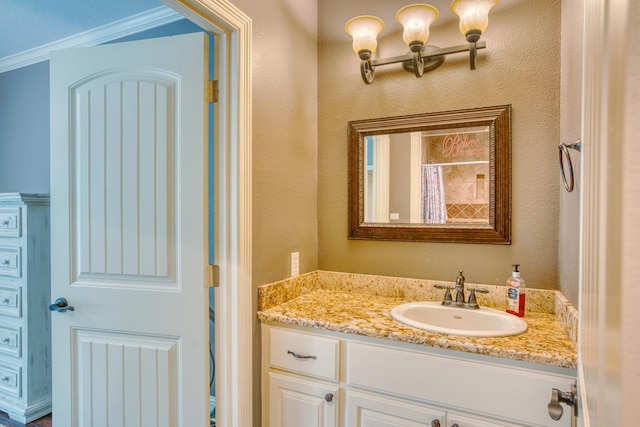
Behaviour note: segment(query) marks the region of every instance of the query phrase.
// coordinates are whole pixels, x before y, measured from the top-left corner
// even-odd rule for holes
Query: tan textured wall
[[[622,276],[620,318],[621,328],[620,339],[621,347],[619,351],[622,359],[619,369],[622,379],[619,395],[621,399],[621,425],[635,425],[640,417],[640,408],[633,396],[640,394],[640,368],[637,362],[640,357],[640,341],[637,337],[637,326],[640,321],[640,314],[637,308],[637,302],[640,297],[640,288],[637,282],[640,269],[637,259],[640,248],[640,192],[636,189],[640,178],[640,143],[640,123],[637,118],[640,107],[640,51],[637,47],[640,42],[640,33],[636,30],[640,25],[640,3],[630,0],[628,4],[627,41],[627,52],[624,106],[625,110],[621,149],[625,159],[621,167],[624,172],[622,176],[623,181],[621,190],[625,201],[621,219],[624,235],[622,245]]]
[[[562,4],[561,53],[561,60],[562,64],[561,77],[560,142],[565,143],[572,143],[581,137],[582,59],[584,0],[563,0]],[[575,187],[573,193],[568,193],[560,184],[559,249],[559,288],[574,306],[578,307],[579,243],[579,199],[581,188],[579,180],[581,175],[580,156],[577,151],[570,150],[574,171]]]
[[[254,307],[257,301],[257,286],[286,278],[290,275],[290,252],[300,252],[300,273],[317,270],[317,48],[317,10],[315,1],[279,0],[260,1],[250,0],[233,0],[234,4],[252,19],[252,88],[253,92],[252,155],[252,217],[253,221],[252,250]],[[260,330],[257,318],[254,325],[253,416],[254,426],[260,426]]]
[[[295,0],[271,0],[267,2],[247,0],[236,0],[235,4],[252,19],[253,117],[252,168],[253,202],[253,282],[258,285],[286,278],[290,273],[290,252],[300,251],[300,273],[317,269],[317,176],[316,172],[317,156],[317,39],[317,15],[315,2],[299,2]]]
[[[395,11],[407,3],[402,1],[376,0],[363,1],[319,0],[318,90],[319,94],[318,191],[319,269],[454,281],[458,269],[463,269],[468,280],[477,283],[502,284],[511,272],[511,263],[520,263],[523,277],[531,287],[557,289],[558,275],[559,184],[557,160],[557,146],[560,136],[560,1],[517,0],[500,3],[491,13],[489,27],[484,37],[489,49],[480,50],[477,69],[470,72],[466,55],[449,58],[440,68],[418,79],[393,66],[381,67],[372,86],[365,85],[360,78],[358,57],[352,52],[350,39],[341,28],[348,19],[361,13],[381,16],[387,26],[379,41],[379,56],[394,56],[407,51],[401,39],[401,28],[394,20]],[[348,160],[347,151],[347,120],[451,110],[512,103],[513,110],[512,131],[512,244],[508,246],[403,242],[359,241],[347,239]],[[431,1],[440,11],[441,17],[432,27],[429,44],[448,46],[465,43],[458,29],[457,20],[449,10],[449,0]]]

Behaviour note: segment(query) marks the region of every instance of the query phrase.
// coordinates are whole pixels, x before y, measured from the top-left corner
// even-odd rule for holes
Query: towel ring
[[[559,151],[559,160],[560,172],[564,186],[567,192],[572,192],[574,188],[574,181],[575,183],[573,168],[569,150],[569,148],[574,149],[580,152],[581,148],[581,140],[577,140],[575,143],[569,144],[562,143],[558,145]],[[569,181],[567,178],[564,168],[564,161],[563,157],[565,157],[567,161],[568,170],[569,174]]]

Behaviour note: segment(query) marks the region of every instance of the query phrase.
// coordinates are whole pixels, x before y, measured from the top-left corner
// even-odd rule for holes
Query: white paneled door
[[[54,52],[51,57],[51,161],[52,301],[64,297],[70,309],[52,313],[53,406],[55,427],[111,426],[115,427],[208,426],[208,302],[206,284],[207,246],[206,160],[207,156],[204,86],[207,73],[207,39],[204,33],[194,34]]]

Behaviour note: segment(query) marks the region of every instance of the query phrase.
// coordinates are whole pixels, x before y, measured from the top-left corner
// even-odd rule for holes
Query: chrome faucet
[[[454,289],[456,292],[456,303],[463,303],[465,302],[465,298],[464,287],[465,278],[463,275],[463,271],[459,269],[459,275],[456,280],[455,288]]]
[[[442,304],[446,306],[451,306],[465,308],[476,309],[480,308],[477,302],[476,293],[488,293],[488,289],[478,288],[469,288],[469,294],[468,301],[465,297],[465,278],[462,270],[460,270],[454,286],[450,286],[439,284],[435,284],[434,287],[438,289],[445,289],[446,291]],[[454,302],[451,294],[451,290],[456,290],[456,297]]]

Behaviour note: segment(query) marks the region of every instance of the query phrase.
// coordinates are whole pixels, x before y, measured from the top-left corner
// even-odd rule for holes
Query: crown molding
[[[99,27],[16,54],[0,58],[0,73],[9,71],[40,62],[49,60],[51,51],[98,45],[146,30],[170,23],[185,18],[180,14],[167,6],[157,8]]]

